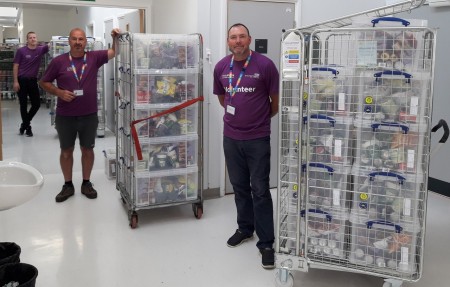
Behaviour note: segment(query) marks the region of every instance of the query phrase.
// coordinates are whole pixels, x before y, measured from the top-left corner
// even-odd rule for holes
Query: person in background
[[[47,92],[57,97],[57,104],[55,124],[59,139],[61,151],[60,156],[60,163],[65,182],[60,193],[56,195],[55,202],[63,202],[74,194],[75,189],[72,181],[73,155],[76,139],[78,135],[80,145],[83,182],[81,186],[81,193],[90,199],[97,198],[97,192],[90,181],[90,177],[94,162],[94,150],[96,133],[98,125],[97,107],[97,75],[99,68],[116,55],[117,36],[121,32],[116,28],[110,32],[113,39],[112,49],[85,52],[87,41],[85,32],[79,28],[75,28],[70,31],[69,38],[70,51],[55,58],[51,61],[40,82],[41,87]],[[57,87],[52,83],[57,79]]]
[[[31,31],[27,33],[27,45],[18,49],[15,55],[13,63],[13,89],[18,95],[22,122],[19,129],[19,134],[23,136],[24,132],[28,137],[32,137],[33,134],[31,126],[31,122],[40,107],[40,97],[37,78],[42,57],[49,51],[49,45],[38,45],[37,36],[35,32]],[[30,110],[28,110],[28,98],[32,104]]]
[[[224,108],[223,148],[230,181],[233,187],[237,212],[237,219],[238,229],[227,241],[228,247],[235,247],[252,238],[255,230],[259,239],[256,245],[262,257],[262,268],[271,269],[275,267],[273,246],[274,238],[273,204],[269,186],[270,162],[271,149],[270,144],[271,118],[278,113],[279,74],[275,65],[269,58],[254,51],[250,50],[251,38],[248,28],[240,22],[231,26],[228,31],[227,43],[232,54],[221,59],[215,66],[213,91],[218,97],[220,103]]]

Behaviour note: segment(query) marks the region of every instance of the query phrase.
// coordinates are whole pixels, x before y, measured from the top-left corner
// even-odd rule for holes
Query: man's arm
[[[219,102],[223,108],[224,106],[225,108],[224,104],[224,101],[225,95],[218,95]]]
[[[13,88],[14,92],[18,92],[20,90],[20,86],[18,80],[18,76],[19,64],[14,63],[13,66]]]
[[[277,94],[272,94],[271,96],[270,94],[271,104],[271,117],[275,116],[278,112],[279,108],[279,95]]]
[[[113,40],[112,46],[109,50],[108,48],[108,60],[110,60],[116,56],[116,49],[117,41],[117,37],[120,33],[120,31],[118,28],[114,28],[111,32],[111,36]]]
[[[42,88],[42,89],[51,94],[56,96],[65,101],[70,102],[76,97],[74,93],[67,90],[64,90],[60,89],[53,84],[52,82],[48,82],[40,81],[39,84]]]

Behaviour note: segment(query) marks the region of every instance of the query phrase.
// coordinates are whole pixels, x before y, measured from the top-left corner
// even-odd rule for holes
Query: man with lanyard
[[[60,55],[51,61],[40,82],[43,89],[58,98],[55,121],[55,125],[59,138],[61,151],[60,156],[60,163],[65,182],[60,193],[55,198],[56,202],[62,202],[74,194],[74,186],[72,182],[73,154],[76,138],[78,134],[80,145],[83,182],[81,186],[81,193],[91,199],[97,198],[97,193],[90,181],[90,177],[94,162],[94,150],[96,133],[98,125],[97,106],[97,74],[100,67],[116,55],[116,37],[119,33],[119,29],[113,29],[111,33],[113,40],[112,49],[85,52],[87,41],[85,33],[82,29],[76,28],[70,31],[69,40],[70,52]],[[57,80],[57,87],[52,83]]]
[[[39,46],[35,32],[27,32],[27,45],[17,50],[14,58],[13,67],[13,89],[18,95],[22,122],[19,129],[19,134],[21,135],[25,134],[29,137],[33,136],[31,125],[31,122],[40,107],[40,95],[37,80],[37,76],[41,62],[42,57],[50,50],[48,45]],[[31,107],[28,112],[28,98],[30,99]]]
[[[262,267],[270,269],[275,267],[273,246],[274,240],[273,205],[269,187],[270,161],[270,129],[271,117],[277,114],[278,110],[279,75],[275,65],[270,59],[250,49],[251,39],[248,29],[245,25],[239,23],[231,26],[228,31],[228,47],[232,54],[225,57],[216,64],[214,71],[214,86],[213,91],[218,97],[220,103],[224,108],[224,130],[223,147],[230,181],[233,187],[237,212],[237,220],[238,228],[235,233],[227,242],[228,247],[235,247],[252,238],[255,230],[259,239],[256,245],[262,257]]]

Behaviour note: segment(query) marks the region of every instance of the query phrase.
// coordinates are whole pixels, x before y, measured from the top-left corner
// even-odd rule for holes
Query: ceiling
[[[34,8],[47,9],[51,7],[52,10],[60,10],[64,11],[69,10],[73,7],[72,6],[66,5],[58,5],[36,4],[24,4],[8,3],[4,3],[0,1],[0,26],[7,27],[14,27],[17,25],[20,15],[24,9],[30,8]]]
[[[12,26],[16,26],[19,17],[21,12],[22,7],[21,6],[23,5],[19,5],[5,4],[6,5],[0,4],[0,26],[6,26],[4,27]]]

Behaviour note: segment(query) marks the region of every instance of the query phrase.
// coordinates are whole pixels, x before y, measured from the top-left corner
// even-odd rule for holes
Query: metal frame
[[[404,281],[414,282],[420,279],[421,269],[404,274],[396,272],[390,272],[375,268],[371,268],[349,262],[348,258],[352,245],[351,238],[343,243],[344,256],[336,258],[315,256],[308,245],[310,238],[307,227],[309,223],[317,224],[322,223],[327,224],[327,220],[321,221],[314,218],[314,213],[306,212],[303,220],[300,214],[301,210],[314,210],[315,206],[308,199],[312,188],[309,177],[314,168],[310,167],[309,160],[311,156],[310,128],[302,132],[302,121],[304,117],[309,118],[313,110],[310,102],[313,91],[311,75],[313,66],[336,64],[330,51],[333,40],[350,35],[362,30],[374,30],[385,31],[391,28],[345,28],[358,16],[385,16],[414,9],[422,5],[424,1],[406,1],[400,3],[301,28],[297,30],[290,30],[283,34],[282,48],[286,41],[293,33],[298,35],[298,46],[300,54],[309,56],[299,68],[298,73],[302,82],[300,87],[296,90],[297,96],[297,104],[293,105],[291,86],[298,82],[297,77],[286,77],[287,74],[295,75],[294,71],[284,69],[283,62],[286,53],[282,53],[282,58],[280,78],[281,85],[280,92],[280,132],[279,151],[280,164],[277,206],[276,261],[277,272],[275,280],[276,286],[293,286],[292,270],[307,272],[309,268],[327,269],[366,274],[386,278],[383,286],[394,287],[401,286]],[[419,185],[412,188],[419,191],[420,197],[419,217],[417,222],[413,222],[410,226],[421,231],[417,235],[418,243],[416,252],[417,259],[412,260],[420,269],[423,263],[423,253],[426,211],[428,162],[429,157],[430,141],[427,134],[427,130],[419,129],[424,144],[416,148],[423,151],[424,178]],[[430,98],[426,108],[428,128],[431,124],[431,117],[434,70],[435,31],[420,27],[398,28],[402,30],[424,31],[426,45],[423,49],[422,61],[412,69],[424,69],[428,71],[429,81],[425,80],[429,85],[429,89],[423,92]],[[344,233],[350,237],[352,224],[350,217],[342,216],[342,222],[345,227]],[[296,147],[287,141],[292,140],[292,130],[297,134]],[[350,187],[344,200],[351,201],[353,196]],[[300,174],[302,164],[306,166],[304,175]],[[359,113],[352,110],[349,116],[354,117]],[[292,150],[296,150],[296,156],[292,159]],[[297,129],[289,127],[289,123],[296,125]],[[348,186],[352,186],[354,181],[349,180]],[[296,181],[292,181],[286,176],[290,175]],[[307,144],[304,148],[300,147],[302,142]],[[352,154],[356,152],[352,143]],[[298,104],[303,97],[303,104]]]
[[[136,228],[138,219],[137,211],[146,209],[159,208],[187,204],[191,204],[195,218],[200,219],[203,213],[203,136],[202,132],[203,122],[203,110],[202,103],[198,102],[192,107],[196,114],[197,127],[195,135],[180,135],[160,137],[156,135],[139,135],[140,146],[171,143],[179,141],[183,142],[187,145],[190,140],[195,139],[197,143],[196,167],[173,168],[157,170],[151,168],[150,161],[138,161],[135,149],[135,141],[131,135],[131,123],[135,120],[149,116],[153,112],[166,110],[175,106],[177,104],[152,101],[156,94],[149,94],[154,92],[150,86],[150,79],[161,77],[192,77],[196,78],[195,97],[201,96],[203,88],[203,55],[202,38],[200,34],[182,35],[166,35],[131,33],[124,33],[119,36],[119,44],[120,54],[116,57],[115,86],[118,103],[116,139],[117,153],[117,168],[116,187],[120,192],[123,202],[127,208],[131,228]],[[152,186],[152,180],[160,180],[166,177],[181,176],[187,176],[195,174],[197,179],[196,198],[188,198],[181,200],[167,200],[163,202],[150,201],[140,204],[137,194],[138,182],[141,178],[144,183],[148,179],[149,185],[147,192],[149,196],[155,196],[156,192]],[[175,43],[182,38],[188,40],[196,39],[197,46],[193,48],[198,57],[193,65],[179,68],[161,67],[156,68],[151,65],[158,59],[149,55],[152,43]],[[137,86],[141,76],[148,77],[147,90],[142,91],[147,94],[148,99],[138,99]],[[178,46],[188,50],[188,44]],[[138,130],[141,126],[135,126]],[[141,168],[142,164],[146,167]]]

